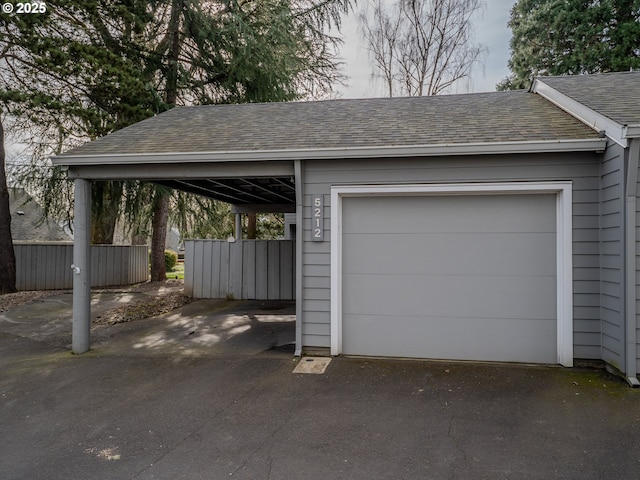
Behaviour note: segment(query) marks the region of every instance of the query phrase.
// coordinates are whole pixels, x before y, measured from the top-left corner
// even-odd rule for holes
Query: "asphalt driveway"
[[[45,328],[46,323],[68,321],[68,313],[40,309],[37,333],[30,336],[24,306],[8,311],[0,320],[0,471],[3,479],[326,479],[640,479],[640,393],[603,371],[525,366],[334,358],[323,375],[296,374],[291,342],[294,323],[290,304],[198,301],[161,317],[97,330],[95,347],[90,353],[74,357],[65,346],[66,338]]]

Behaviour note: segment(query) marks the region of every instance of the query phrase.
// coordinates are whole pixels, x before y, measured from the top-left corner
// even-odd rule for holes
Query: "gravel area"
[[[49,290],[47,291],[22,291],[14,293],[0,295],[0,313],[4,312],[12,308],[33,302],[33,301],[47,297],[53,296],[67,292],[64,290]]]
[[[111,325],[129,322],[157,316],[166,313],[191,302],[192,298],[185,295],[181,292],[170,292],[152,296],[144,295],[140,295],[135,297],[125,305],[116,308],[108,311],[98,316],[93,324],[104,325]]]
[[[152,317],[163,314],[191,302],[192,298],[183,293],[183,280],[168,280],[164,282],[149,282],[141,284],[98,289],[92,289],[92,293],[109,292],[138,293],[127,304],[104,312],[98,317],[94,323],[104,325],[113,325]],[[0,313],[16,307],[30,303],[40,299],[72,292],[68,290],[51,290],[49,291],[24,291],[0,295]]]

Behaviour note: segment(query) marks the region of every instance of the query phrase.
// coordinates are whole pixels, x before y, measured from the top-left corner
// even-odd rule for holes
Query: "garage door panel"
[[[341,299],[342,351],[348,354],[432,358],[557,363],[556,194],[476,195],[454,196],[411,196],[347,197],[342,199],[342,284]]]
[[[556,323],[553,319],[540,321],[533,325],[526,320],[505,318],[500,319],[439,317],[435,316],[409,316],[353,315],[344,326],[343,349],[354,355],[425,358],[425,352],[429,352],[429,358],[440,359],[452,359],[451,342],[456,344],[456,359],[466,360],[545,363],[557,363],[556,340]],[[397,334],[398,330],[412,333],[401,338]],[[449,342],[442,341],[449,338]]]
[[[555,300],[556,282],[555,277],[509,276],[416,275],[346,275],[343,288],[343,301],[342,305],[344,322],[353,314],[410,315],[419,314],[457,317],[492,318],[533,318],[556,319],[556,304]],[[550,299],[542,304],[540,298]]]
[[[555,255],[547,252],[554,252],[556,241],[555,233],[551,233],[465,234],[421,234],[343,235],[343,250],[350,253],[343,256],[343,273],[348,274],[354,273],[367,274],[395,273],[400,274],[416,274],[427,272],[434,274],[481,274],[498,275],[509,274],[515,271],[525,271],[530,275],[555,275],[556,265]],[[450,261],[453,254],[455,262]]]
[[[343,202],[343,234],[357,233],[361,234],[376,233],[457,233],[474,232],[478,233],[513,232],[555,232],[555,220],[547,214],[551,210],[555,210],[555,197],[551,195],[470,195],[457,196],[402,197],[360,197],[346,198]]]

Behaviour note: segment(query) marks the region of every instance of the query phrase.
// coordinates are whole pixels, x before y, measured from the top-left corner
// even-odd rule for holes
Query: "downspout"
[[[638,171],[640,160],[640,138],[630,139],[625,195],[625,243],[626,295],[626,303],[625,308],[626,324],[626,374],[628,383],[633,387],[640,387],[640,383],[637,377],[637,344],[636,340],[637,330],[636,292],[637,272],[636,248],[637,242],[636,234],[637,228],[636,214],[637,208],[637,199]]]
[[[296,322],[295,349],[294,356],[299,357],[302,355],[302,351],[303,299],[303,221],[303,183],[302,160],[294,160],[294,174],[296,205],[296,213],[295,260],[295,286],[296,308]]]

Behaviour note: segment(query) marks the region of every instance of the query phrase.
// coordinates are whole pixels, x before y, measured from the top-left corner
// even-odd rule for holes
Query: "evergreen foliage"
[[[512,74],[497,86],[499,90],[528,88],[535,76],[613,72],[640,68],[640,0],[519,0],[512,9],[509,25],[512,30],[510,68]]]
[[[339,25],[340,15],[351,7],[352,0],[48,0],[46,12],[41,14],[0,16],[0,104],[10,116],[13,131],[23,132],[21,140],[27,143],[32,160],[14,175],[43,203],[47,215],[71,221],[72,185],[64,180],[64,173],[52,167],[46,157],[132,124],[178,105],[280,101],[331,95],[331,87],[341,78],[337,69],[339,63],[333,48],[340,40],[329,33],[328,27]],[[93,240],[97,243],[111,243],[116,221],[126,214],[133,232],[147,231],[150,223],[149,199],[154,197],[148,187],[134,182],[95,182],[92,201]],[[195,222],[198,228],[209,218],[216,218],[214,201],[197,200],[191,209],[202,213]],[[185,203],[185,197],[176,195],[172,204]],[[190,229],[186,219],[177,223]]]

